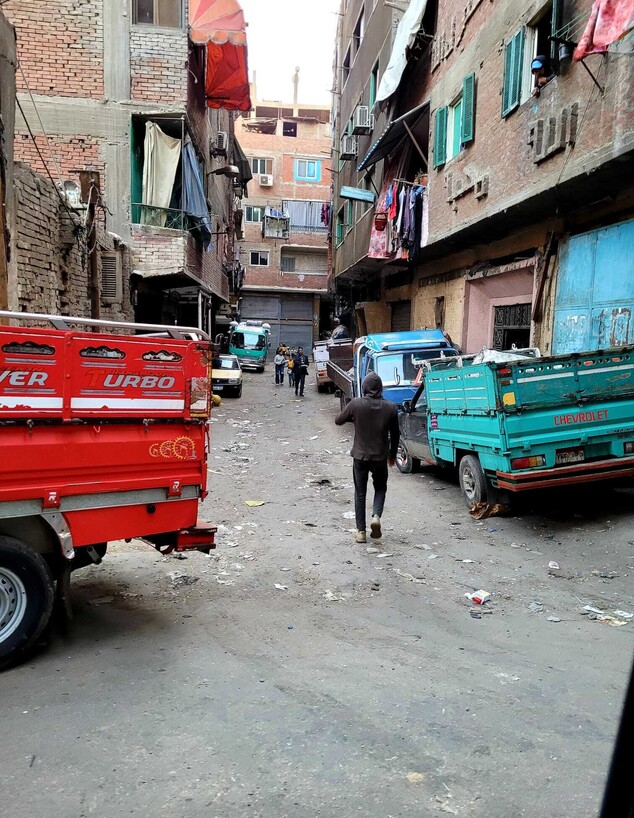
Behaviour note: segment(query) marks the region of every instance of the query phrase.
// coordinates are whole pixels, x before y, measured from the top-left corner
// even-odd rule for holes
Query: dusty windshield
[[[239,364],[237,360],[230,358],[221,358],[213,360],[213,369],[221,369],[234,370],[239,368]]]
[[[266,344],[264,335],[260,335],[254,332],[237,332],[233,334],[232,345],[237,348],[248,350],[260,350],[264,349]]]
[[[381,377],[384,386],[410,385],[416,381],[420,369],[423,365],[425,360],[438,357],[439,353],[436,349],[427,353],[418,351],[412,352],[397,353],[381,356],[376,360],[377,374]],[[444,355],[456,355],[453,351],[444,351]]]

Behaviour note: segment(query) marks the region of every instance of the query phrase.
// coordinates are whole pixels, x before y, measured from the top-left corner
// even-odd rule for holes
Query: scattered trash
[[[310,522],[305,522],[304,524],[306,527],[315,528],[318,526],[314,523]]]
[[[432,554],[428,556],[428,560],[433,560],[439,557],[439,555],[437,554]]]
[[[288,590],[288,586],[276,583],[274,587],[278,590],[279,590],[283,591]]]
[[[290,630],[291,630],[295,627],[291,624],[290,624],[286,627]]]
[[[481,619],[482,615],[486,615],[493,614],[493,609],[485,609],[480,607],[478,608],[469,608],[469,612],[472,618]]]
[[[169,572],[167,576],[171,579],[173,587],[183,587],[191,585],[195,583],[199,580],[199,577],[195,577],[178,572]]]
[[[547,621],[554,622],[560,622],[562,621],[561,618],[555,615],[550,615],[547,617]]]
[[[384,553],[378,553],[377,558],[379,559],[392,557],[393,555],[393,553],[382,552]]]
[[[628,624],[627,620],[620,619],[614,616],[605,614],[606,615],[596,615],[596,621],[604,622],[614,627],[619,627]]]
[[[495,674],[496,678],[502,679],[502,683],[511,682],[516,682],[520,680],[520,677],[504,672],[500,672]]]
[[[282,567],[281,566],[280,571],[287,572],[291,571],[291,568],[287,567]]]
[[[331,590],[326,590],[323,595],[323,598],[327,601],[332,602],[341,601],[345,601],[345,597],[336,594]]]
[[[376,581],[371,584],[371,590],[374,591],[379,591],[380,589],[380,583],[377,581]]]
[[[506,513],[510,510],[508,506],[500,503],[492,504],[485,502],[481,502],[473,505],[470,510],[470,514],[474,519],[479,520],[485,519],[494,516],[500,516]]]
[[[551,570],[560,570],[560,568],[559,564],[555,561],[550,561],[547,567]]]
[[[249,507],[259,507],[265,505],[265,501],[259,500],[247,500],[249,501],[245,501],[245,505]]]
[[[425,774],[417,772],[410,772],[405,775],[407,779],[411,784],[416,784],[421,783],[425,781]]]
[[[465,559],[459,560],[463,563],[468,564],[472,564],[476,561],[466,558],[468,559]]]
[[[623,610],[614,610],[614,614],[622,619],[627,620],[633,619],[634,617],[634,613],[625,611]]]
[[[349,512],[344,512],[342,516],[343,516],[344,519],[355,519],[355,512],[353,511],[347,511]]]
[[[314,435],[309,438],[309,440],[313,441],[318,439],[321,436],[319,435]]]
[[[481,589],[470,594],[466,592],[465,597],[476,604],[481,605],[485,603],[491,599],[491,594],[486,591]]]
[[[367,549],[366,547],[366,553],[371,554],[376,554],[380,553],[380,549],[372,547],[368,547]]]
[[[542,612],[544,607],[542,603],[536,601],[532,601],[529,605],[529,611],[533,613],[540,613]]]
[[[413,546],[418,549],[425,550],[431,550],[431,546],[427,544],[422,544],[418,545]]]
[[[409,573],[401,571],[401,570],[396,568],[392,570],[399,576],[403,578],[416,584],[426,584],[425,580],[421,578],[418,578]]]
[[[585,605],[582,610],[582,615],[590,613],[601,615],[606,612],[594,606],[589,605]]]
[[[611,580],[619,576],[617,572],[612,571],[612,572],[598,570],[596,569],[591,571],[591,574],[599,578]]]
[[[114,600],[114,596],[102,596],[104,597],[99,597],[95,599],[90,600],[88,604],[95,606],[103,605],[112,603]]]

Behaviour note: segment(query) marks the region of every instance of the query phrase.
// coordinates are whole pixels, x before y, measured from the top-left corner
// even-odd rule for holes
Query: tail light
[[[624,450],[626,454],[630,454],[634,453],[634,441],[630,442],[625,443],[625,447]]]
[[[539,467],[545,465],[545,458],[542,454],[537,456],[535,456],[511,459],[511,468],[516,470]]]

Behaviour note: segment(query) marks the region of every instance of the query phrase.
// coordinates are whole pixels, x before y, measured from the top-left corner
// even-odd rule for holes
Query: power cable
[[[62,195],[57,183],[54,179],[51,173],[47,163],[37,142],[36,138],[26,117],[26,116],[18,97],[16,97],[16,103],[25,122],[27,129],[42,163],[49,178],[52,183],[59,198],[73,223],[73,214],[78,215],[76,210],[71,211],[66,200]]]
[[[59,162],[52,150],[51,141],[46,131],[39,113],[33,94],[31,90],[25,73],[20,60],[18,60],[18,65],[25,85],[40,125],[42,132],[45,137],[50,151],[57,168],[59,182],[61,183],[62,177],[61,167]]]

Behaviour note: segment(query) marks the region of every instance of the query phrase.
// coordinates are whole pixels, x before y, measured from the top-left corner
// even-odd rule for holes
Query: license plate
[[[557,451],[555,461],[556,465],[561,465],[580,462],[584,461],[585,457],[583,448],[572,448],[574,449],[561,450]]]
[[[213,387],[213,391],[223,391],[224,387],[223,385],[216,385]]]

